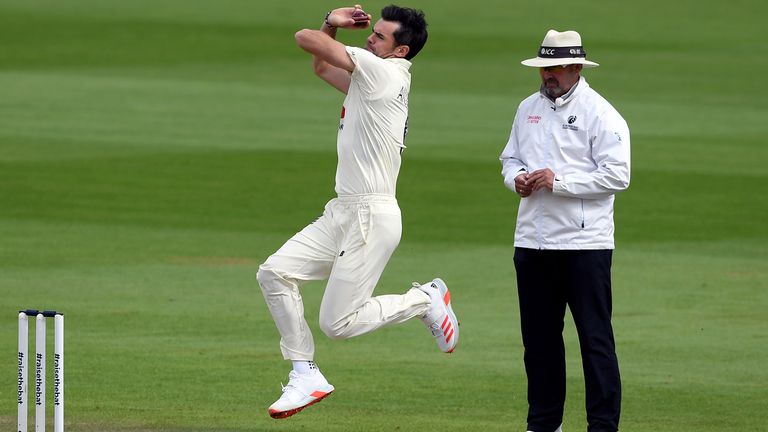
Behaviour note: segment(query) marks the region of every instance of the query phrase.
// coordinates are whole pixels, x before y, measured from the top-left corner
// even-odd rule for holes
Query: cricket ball
[[[367,26],[369,23],[369,18],[367,13],[361,9],[358,9],[353,12],[352,17],[355,21],[355,26]]]

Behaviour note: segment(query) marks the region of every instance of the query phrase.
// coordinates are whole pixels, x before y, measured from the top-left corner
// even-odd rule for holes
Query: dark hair
[[[409,60],[416,56],[426,43],[428,37],[427,26],[423,11],[416,9],[400,7],[395,5],[389,5],[382,9],[381,18],[387,21],[398,22],[400,25],[399,29],[393,35],[396,43],[399,45],[405,45],[409,47],[409,51],[405,58]]]

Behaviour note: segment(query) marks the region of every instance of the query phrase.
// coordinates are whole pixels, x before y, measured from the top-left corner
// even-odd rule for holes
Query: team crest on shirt
[[[571,130],[577,131],[579,130],[578,126],[576,126],[572,123],[575,123],[577,119],[577,116],[571,115],[573,116],[569,116],[567,120],[567,124],[563,124],[561,128]]]

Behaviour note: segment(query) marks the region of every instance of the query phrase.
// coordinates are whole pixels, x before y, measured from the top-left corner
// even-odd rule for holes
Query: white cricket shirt
[[[342,108],[337,140],[338,162],[336,176],[336,193],[340,195],[380,194],[394,196],[401,162],[401,152],[405,148],[404,138],[407,131],[408,101],[411,79],[409,69],[412,62],[398,58],[383,59],[362,48],[345,47],[355,66],[351,78],[350,86]]]

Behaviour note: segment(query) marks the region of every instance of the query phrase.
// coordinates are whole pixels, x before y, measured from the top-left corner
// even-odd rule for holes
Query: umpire
[[[627,123],[610,104],[589,86],[581,71],[599,64],[587,60],[578,32],[550,30],[546,35],[536,57],[522,61],[523,65],[538,68],[541,79],[541,88],[519,105],[508,142],[500,157],[505,185],[521,197],[516,225],[514,262],[517,278],[525,368],[528,380],[528,432],[561,432],[566,390],[565,348],[562,336],[566,306],[570,308],[578,333],[585,379],[588,432],[616,432],[620,419],[621,385],[612,326],[611,268],[614,245],[613,207],[615,194],[626,189],[630,180],[630,138]]]

